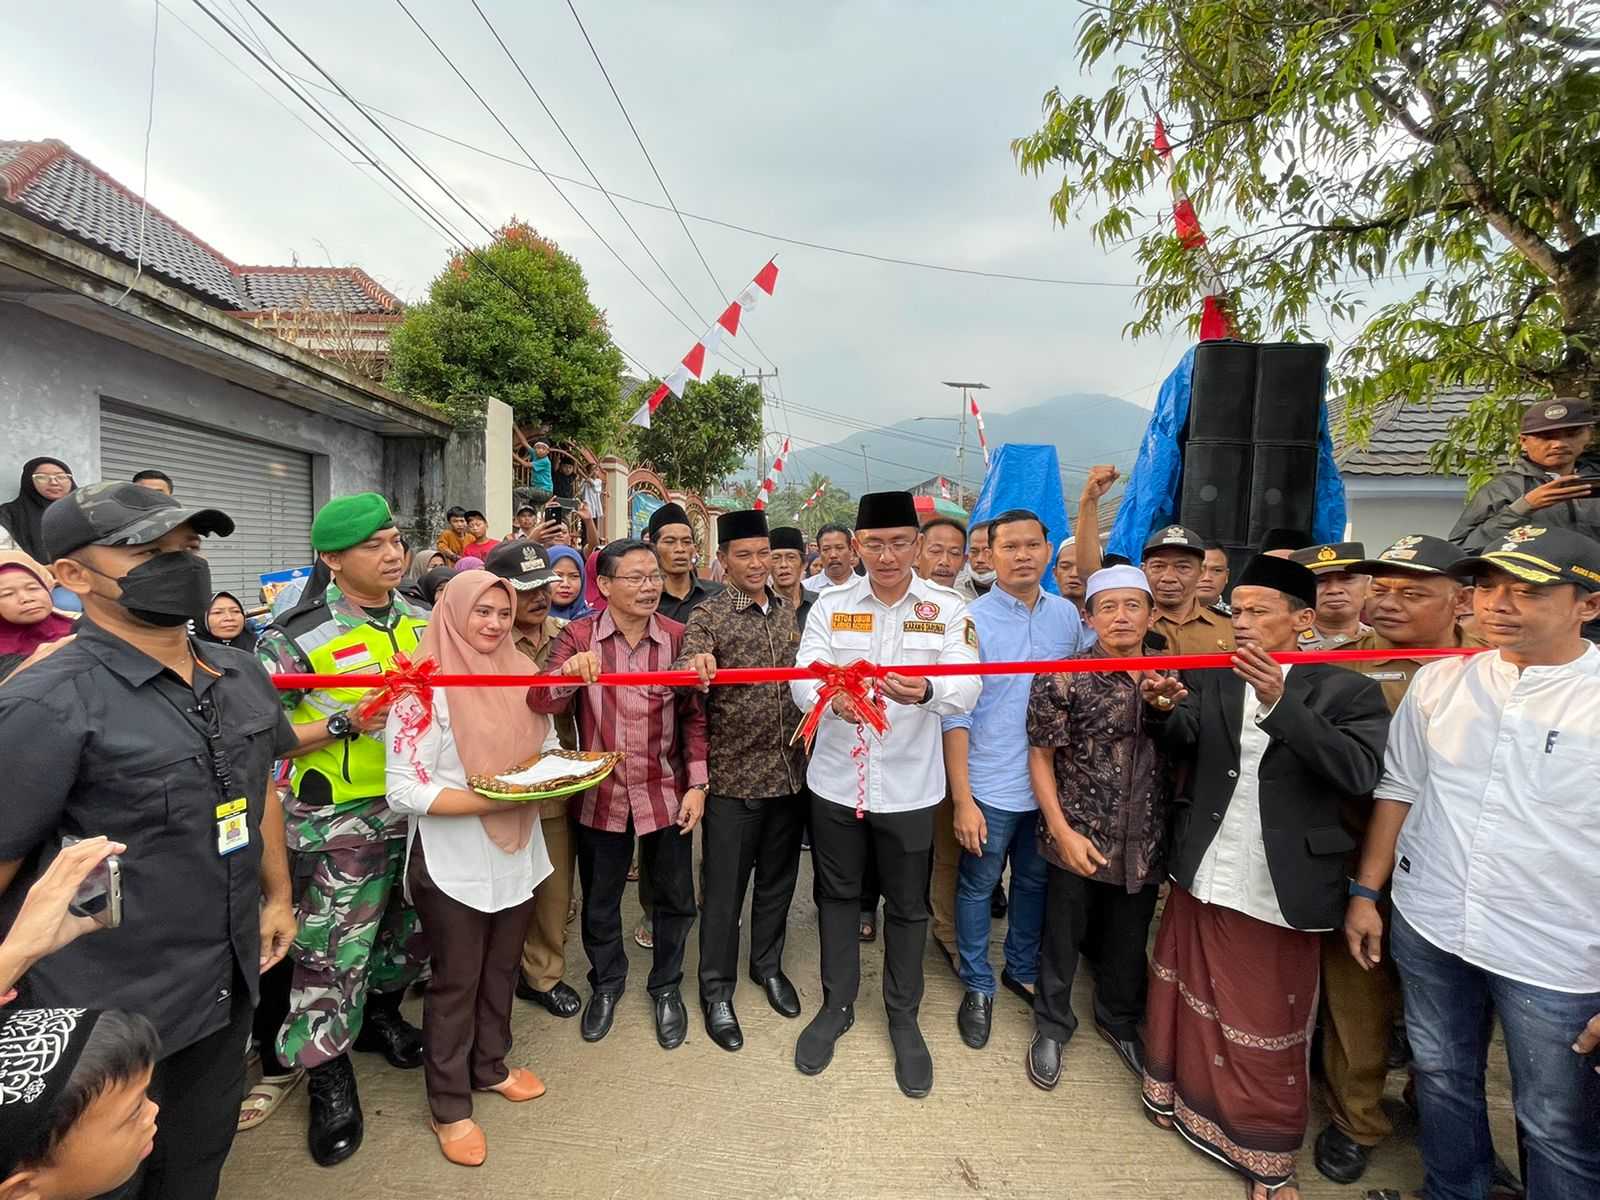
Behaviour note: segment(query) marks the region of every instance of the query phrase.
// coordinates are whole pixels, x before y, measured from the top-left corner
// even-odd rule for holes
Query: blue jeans
[[[1012,866],[1008,929],[1004,945],[1005,966],[1017,980],[1032,985],[1037,981],[1048,864],[1038,854],[1036,843],[1037,811],[1011,812],[990,807],[979,800],[978,804],[987,825],[987,836],[981,857],[962,852],[957,882],[955,924],[960,976],[966,988],[993,997],[997,986],[988,956],[991,919],[991,896],[1003,872],[1008,852]]]
[[[1600,1195],[1600,1077],[1595,1071],[1600,1055],[1579,1056],[1570,1049],[1575,1037],[1600,1009],[1600,993],[1574,994],[1548,990],[1490,973],[1434,946],[1396,911],[1390,943],[1402,981],[1407,1029],[1412,1046],[1420,1116],[1420,1136],[1429,1200],[1483,1200],[1488,1196],[1494,1159],[1485,1100],[1485,1070],[1492,1019],[1498,1015],[1505,1037],[1523,1158],[1523,1180],[1528,1196],[1542,1200],[1591,1200]]]

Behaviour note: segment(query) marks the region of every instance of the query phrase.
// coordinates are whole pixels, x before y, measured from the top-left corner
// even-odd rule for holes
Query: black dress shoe
[[[422,1066],[424,1050],[421,1032],[402,1017],[399,1011],[397,993],[395,1003],[368,1004],[364,1012],[362,1029],[353,1042],[353,1048],[358,1051],[380,1053],[390,1065],[400,1069],[415,1069]]]
[[[1035,997],[1033,989],[1016,978],[1007,968],[1003,968],[1000,977],[1001,985],[1019,997],[1031,1009],[1034,1003]]]
[[[973,1049],[982,1049],[987,1043],[991,1034],[993,998],[978,991],[968,990],[958,1010],[958,1029],[964,1044]]]
[[[518,998],[539,1005],[556,1017],[565,1019],[577,1016],[583,1006],[581,998],[574,988],[559,979],[550,990],[544,991],[531,987],[519,975],[514,992]]]
[[[675,989],[654,998],[653,1004],[658,1043],[666,1050],[675,1049],[684,1042],[687,1032],[687,1014],[679,991]]]
[[[796,1018],[801,1014],[802,1008],[796,988],[783,972],[779,972],[765,979],[757,979],[752,975],[753,981],[763,988],[768,1002],[774,1011],[787,1018]]]
[[[582,1039],[589,1042],[596,1042],[604,1038],[609,1032],[612,1026],[619,993],[604,991],[595,991],[592,996],[582,1016],[580,1028]]]
[[[725,1050],[735,1052],[743,1048],[744,1042],[741,1029],[732,1004],[728,1001],[714,1001],[704,1006],[704,1017],[707,1034],[716,1045]]]
[[[797,1042],[795,1053],[795,1066],[802,1074],[819,1075],[831,1062],[836,1041],[853,1026],[853,1005],[842,1008],[822,1008],[803,1031]]]
[[[308,1131],[308,1147],[313,1160],[320,1166],[333,1166],[353,1156],[363,1142],[364,1122],[353,1069],[348,1056],[342,1055],[307,1071],[310,1102],[310,1121]]]
[[[1314,1148],[1314,1162],[1319,1172],[1334,1183],[1349,1184],[1356,1182],[1367,1170],[1370,1148],[1357,1143],[1336,1126],[1330,1123],[1317,1137]]]
[[[1137,1077],[1142,1078],[1144,1071],[1144,1050],[1142,1041],[1137,1034],[1130,1037],[1119,1036],[1108,1028],[1096,1021],[1095,1026],[1098,1033],[1115,1051],[1131,1072]]]
[[[916,1024],[890,1026],[890,1034],[895,1056],[895,1078],[900,1089],[907,1097],[919,1099],[926,1097],[931,1091],[933,1084],[933,1062],[925,1041]]]
[[[1044,1090],[1053,1090],[1059,1081],[1063,1043],[1036,1031],[1026,1058],[1026,1067],[1029,1080],[1036,1086]]]

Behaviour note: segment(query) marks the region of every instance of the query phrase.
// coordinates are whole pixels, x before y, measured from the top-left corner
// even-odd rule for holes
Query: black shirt
[[[663,585],[658,610],[658,614],[685,625],[692,611],[707,599],[723,590],[723,584],[703,581],[697,575],[691,574],[691,588],[685,597],[675,597]]]
[[[265,672],[252,656],[228,647],[191,642],[197,660],[192,688],[152,658],[83,618],[73,642],[0,686],[0,758],[11,786],[0,793],[0,861],[27,860],[8,890],[6,908],[13,913],[43,866],[55,856],[64,835],[109,837],[128,846],[121,856],[123,920],[118,929],[96,931],[37,963],[23,979],[21,1004],[125,1009],[143,1014],[157,1026],[165,1057],[226,1025],[237,977],[242,976],[254,1003],[259,972],[260,822],[272,761],[297,745],[296,735]],[[218,852],[218,806],[245,797],[249,844],[225,856]],[[219,780],[207,728],[225,759],[229,787]]]

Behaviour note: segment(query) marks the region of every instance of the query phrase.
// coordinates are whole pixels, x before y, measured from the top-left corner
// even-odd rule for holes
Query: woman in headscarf
[[[74,632],[75,622],[71,617],[53,609],[51,598],[52,578],[49,571],[24,552],[16,550],[0,551],[0,662],[0,680],[8,675],[30,657],[40,646],[68,637]]]
[[[41,457],[29,460],[22,468],[17,498],[0,505],[0,550],[19,549],[38,562],[48,561],[42,534],[42,515],[49,504],[73,491],[76,487],[70,468],[55,458]]]
[[[438,598],[444,587],[456,574],[451,566],[439,566],[429,570],[418,581],[417,590],[423,602],[431,608],[438,604]]]
[[[249,626],[242,603],[234,594],[221,590],[213,595],[200,619],[195,622],[196,637],[201,641],[233,647],[254,654],[257,636]]]
[[[538,804],[495,801],[473,790],[467,780],[474,774],[498,774],[558,745],[548,719],[528,710],[523,689],[504,687],[434,688],[430,705],[411,695],[394,702],[387,723],[387,795],[390,808],[409,814],[406,888],[429,935],[431,969],[424,1007],[425,1078],[434,1130],[445,1159],[459,1165],[480,1166],[488,1154],[484,1132],[472,1119],[472,1092],[493,1091],[514,1102],[536,1099],[546,1088],[531,1071],[505,1063],[511,1044],[511,1006],[536,887],[552,870],[541,829]],[[417,651],[417,660],[431,659],[444,674],[529,674],[533,668],[511,643],[517,596],[507,581],[477,569],[457,574],[442,594]]]
[[[585,570],[583,558],[577,551],[567,546],[550,546],[547,551],[548,560],[557,577],[551,585],[552,604],[550,615],[563,621],[572,621],[589,614],[592,610],[585,597],[585,583],[593,574]]]

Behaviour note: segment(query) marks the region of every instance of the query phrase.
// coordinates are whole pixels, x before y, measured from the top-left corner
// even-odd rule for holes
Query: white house
[[[1341,422],[1335,419],[1336,453],[1346,491],[1348,520],[1346,537],[1363,542],[1373,554],[1402,536],[1419,532],[1446,537],[1466,502],[1466,480],[1463,476],[1434,474],[1430,467],[1430,452],[1435,444],[1445,439],[1451,421],[1465,413],[1475,391],[1460,389],[1442,392],[1425,404],[1395,405],[1376,418],[1366,447],[1347,444],[1338,432]]]

